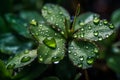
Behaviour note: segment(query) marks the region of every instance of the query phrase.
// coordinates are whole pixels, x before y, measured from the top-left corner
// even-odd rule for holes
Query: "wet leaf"
[[[7,68],[8,69],[12,69],[17,68],[30,64],[37,56],[37,51],[35,50],[30,50],[32,51],[26,50],[22,52],[17,54],[11,59],[10,58],[10,62],[9,60],[6,66]]]
[[[72,41],[70,45],[69,44],[69,48],[68,51],[70,60],[72,61],[74,65],[80,68],[85,69],[91,67],[92,67],[92,65],[97,57],[98,55],[98,48],[92,43],[85,41]]]
[[[44,18],[45,18],[48,23],[55,25],[64,31],[65,31],[65,19],[68,21],[70,21],[70,17],[68,12],[63,8],[58,5],[51,4],[47,4],[43,6],[42,10],[42,14]]]
[[[75,29],[79,29],[78,32],[75,33],[77,34],[73,34],[79,38],[90,39],[88,40],[96,41],[100,41],[104,39],[109,37],[113,32],[114,26],[114,25],[110,23],[109,24],[107,20],[100,20],[99,16],[97,14],[91,13],[85,13],[87,14],[83,14],[78,17],[76,22]]]

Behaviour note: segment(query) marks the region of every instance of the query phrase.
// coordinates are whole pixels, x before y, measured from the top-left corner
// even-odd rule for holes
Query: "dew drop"
[[[108,21],[107,20],[103,20],[103,22],[106,26],[108,23]]]
[[[23,63],[27,62],[31,60],[31,57],[27,56],[26,56],[22,58],[21,61]]]
[[[85,57],[81,56],[78,58],[82,61],[85,59],[83,58]]]
[[[93,28],[89,25],[88,28],[90,30]]]
[[[15,66],[14,62],[13,64],[9,64],[7,67],[7,69],[13,69]]]
[[[28,54],[29,52],[29,50],[25,50],[24,54]]]
[[[75,56],[78,54],[74,53],[74,57]]]
[[[79,36],[75,35],[74,34],[74,38],[77,38]]]
[[[51,37],[47,37],[49,38],[45,38],[43,41],[44,44],[51,48],[56,48],[57,47],[56,40],[53,38]]]
[[[93,32],[94,36],[98,36],[99,34],[99,32],[97,31],[95,31]]]
[[[102,36],[99,36],[98,39],[100,41],[103,39]]]
[[[87,57],[87,64],[92,65],[94,62],[94,58],[92,57]]]
[[[81,33],[80,36],[81,37],[83,38],[84,37],[84,33]]]
[[[80,26],[84,26],[86,24],[84,22],[80,22],[79,24]]]
[[[54,61],[54,64],[58,64],[59,62],[60,61],[56,61],[55,63]]]
[[[62,34],[64,34],[63,30],[61,33]]]
[[[84,28],[81,28],[81,31],[84,31]]]
[[[98,24],[100,21],[101,20],[97,17],[95,17],[93,21],[95,23],[93,24]]]
[[[37,24],[37,23],[34,18],[33,20],[31,20],[30,24],[34,26],[38,25]]]
[[[81,68],[83,67],[83,64],[82,63],[78,63],[78,67]]]
[[[96,48],[94,48],[94,53],[98,53],[98,49]]]
[[[64,13],[60,12],[58,13],[61,15]]]
[[[40,55],[39,60],[40,63],[41,61],[42,63],[43,59]]]
[[[106,34],[105,37],[108,38],[109,36],[109,34]]]
[[[109,28],[111,29],[115,29],[114,28],[113,24],[109,24]]]

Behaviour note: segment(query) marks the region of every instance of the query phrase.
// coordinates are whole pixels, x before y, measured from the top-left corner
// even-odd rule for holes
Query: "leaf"
[[[30,64],[37,56],[37,51],[35,50],[30,50],[32,51],[26,50],[18,54],[16,54],[16,56],[11,59],[7,64],[7,66],[6,64],[7,69],[12,69],[17,68]]]
[[[0,35],[0,52],[11,55],[11,54],[15,54],[20,51],[22,51],[26,49],[31,49],[33,45],[33,43],[29,41],[28,42],[24,42],[17,39],[14,35],[10,33],[8,33]]]
[[[35,11],[21,11],[20,14],[20,18],[21,18],[27,21],[28,22],[29,22],[34,19],[35,20],[39,22],[40,22],[44,21],[43,17],[40,15],[41,14]]]
[[[0,79],[5,80],[9,80],[11,76],[11,75],[8,70],[7,70],[3,61],[1,59],[0,61]]]
[[[112,52],[115,54],[119,54],[120,56],[120,41],[118,42],[116,42],[116,43],[112,45]]]
[[[24,20],[12,14],[7,14],[6,17],[6,19],[10,24],[12,28],[13,29],[19,34],[25,37],[29,38],[30,37],[27,27],[28,27],[28,23]]]
[[[77,19],[75,27],[75,29],[78,29],[76,33],[74,35],[75,37],[80,38],[88,39],[92,41],[100,41],[104,39],[109,37],[113,32],[114,26],[113,24],[107,22],[107,20],[100,20],[99,16],[97,14],[87,13],[86,14],[80,15]],[[83,21],[82,19],[83,17]]]
[[[111,22],[115,25],[116,29],[120,26],[120,17],[119,19],[120,15],[120,9],[115,10],[112,14],[111,18]]]
[[[58,38],[54,38],[56,42],[56,47],[54,48],[52,48],[43,43],[44,44],[40,44],[38,48],[38,52],[37,50],[39,56],[38,59],[39,57],[39,62],[42,63],[49,64],[53,62],[56,64],[59,63],[60,60],[62,60],[65,54],[65,41],[62,39],[58,39],[60,38],[56,39]]]
[[[107,65],[113,70],[117,73],[120,73],[120,56],[116,55],[113,55],[107,59]]]
[[[74,65],[80,68],[86,69],[87,68],[91,67],[97,57],[98,53],[97,55],[98,51],[98,48],[92,43],[85,41],[72,41],[70,45],[69,44],[69,48],[68,51],[70,60],[72,61]]]
[[[56,77],[50,76],[52,77],[48,77],[41,80],[60,80]]]
[[[62,36],[58,33],[54,31],[51,27],[52,26],[49,26],[43,23],[39,23],[35,20],[33,20],[30,22],[30,26],[29,30],[34,39],[38,41],[39,43],[43,43],[43,40],[48,37],[58,38],[62,38]]]
[[[42,10],[42,14],[44,18],[45,18],[47,22],[53,25],[55,25],[64,31],[65,31],[65,19],[68,21],[70,21],[70,17],[68,12],[63,8],[57,5],[51,4],[47,4],[43,6]]]

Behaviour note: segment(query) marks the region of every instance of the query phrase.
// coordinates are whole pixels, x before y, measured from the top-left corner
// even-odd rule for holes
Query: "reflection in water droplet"
[[[87,64],[92,65],[94,62],[94,58],[92,57],[88,57],[87,60]]]
[[[84,33],[81,33],[80,36],[81,37],[83,38],[84,37]]]
[[[36,20],[34,19],[32,20],[31,20],[30,24],[34,26],[38,25],[37,24]]]
[[[40,63],[41,61],[42,63],[43,59],[40,55],[39,60]]]
[[[98,36],[99,34],[99,32],[98,31],[94,31],[93,34],[94,36]]]
[[[84,28],[81,28],[81,31],[84,31]]]
[[[14,62],[13,64],[9,64],[7,67],[7,69],[13,69],[15,66]]]
[[[81,56],[78,58],[82,61],[85,59],[83,58],[85,57]]]
[[[63,30],[61,33],[62,34],[64,34]]]
[[[21,61],[22,63],[30,61],[31,57],[27,56],[26,56],[22,58]]]
[[[50,37],[46,38],[43,40],[43,43],[49,47],[54,48],[58,47],[57,46],[56,41],[54,38]]]
[[[60,61],[56,61],[55,63],[54,61],[54,64],[58,64],[59,62]]]
[[[109,34],[106,34],[105,37],[108,38],[109,36]]]
[[[86,24],[84,22],[80,22],[79,24],[80,26],[84,26]]]
[[[83,64],[82,63],[78,63],[78,67],[81,68],[83,67]]]
[[[100,21],[101,20],[97,17],[95,17],[93,21],[95,23],[93,24],[98,24]]]
[[[75,56],[78,54],[74,53],[74,57]]]
[[[89,25],[88,28],[90,30],[93,28]]]

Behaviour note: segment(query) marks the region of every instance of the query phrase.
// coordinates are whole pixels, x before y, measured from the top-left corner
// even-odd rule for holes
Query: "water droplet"
[[[82,61],[85,59],[83,58],[85,57],[81,56],[78,58]]]
[[[71,52],[69,49],[68,53],[70,54]]]
[[[97,17],[95,17],[93,21],[95,23],[93,24],[98,24],[100,21],[101,20]]]
[[[115,29],[114,28],[113,24],[109,24],[109,28],[111,29]]]
[[[60,61],[56,61],[55,63],[54,61],[54,64],[58,64],[59,62]]]
[[[38,36],[38,33],[35,33],[36,36]]]
[[[64,34],[63,30],[61,33],[62,34]]]
[[[108,38],[109,36],[109,34],[106,34],[105,37]]]
[[[61,15],[64,13],[60,12],[58,13]]]
[[[94,36],[98,36],[99,34],[99,32],[97,31],[95,31],[93,32]]]
[[[25,50],[24,54],[28,54],[29,52],[29,50]]]
[[[94,57],[87,57],[87,64],[92,65],[94,62]]]
[[[7,69],[13,69],[15,66],[14,62],[13,64],[9,64],[7,67]]]
[[[27,56],[26,56],[22,58],[21,61],[22,63],[30,61],[31,57]]]
[[[77,38],[79,36],[75,35],[74,34],[74,38]]]
[[[88,28],[90,30],[93,28],[89,25]]]
[[[88,46],[84,47],[87,49],[88,49]]]
[[[78,63],[78,67],[81,68],[83,67],[83,64],[82,63]]]
[[[98,53],[98,49],[96,48],[94,48],[94,53]]]
[[[84,31],[84,28],[81,28],[81,31]]]
[[[98,39],[100,41],[103,39],[102,36],[99,36]]]
[[[48,14],[51,14],[53,12],[50,10],[48,10]]]
[[[42,63],[43,59],[40,55],[39,60],[40,63],[41,61]]]
[[[84,33],[81,33],[80,36],[81,37],[83,38],[84,37]]]
[[[75,56],[78,54],[74,53],[74,57]]]
[[[79,24],[80,26],[84,26],[86,24],[84,22],[80,22]]]
[[[52,62],[59,62],[60,58],[55,56],[56,57],[52,57]]]
[[[38,25],[37,24],[37,23],[34,18],[33,20],[31,20],[30,24],[34,26]]]
[[[108,23],[108,21],[107,20],[103,20],[103,22],[106,26]]]
[[[58,47],[57,46],[56,41],[54,38],[50,37],[46,38],[43,40],[43,43],[49,47],[54,48]]]

